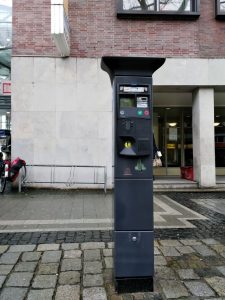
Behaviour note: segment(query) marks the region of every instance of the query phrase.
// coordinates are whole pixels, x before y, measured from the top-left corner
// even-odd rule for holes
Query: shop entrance
[[[153,124],[154,132],[156,143],[158,147],[161,151],[163,155],[162,160],[163,166],[159,168],[154,168],[155,175],[171,176],[174,175],[180,176],[180,166],[193,166],[193,158],[192,135],[192,113],[191,108],[184,108],[172,107],[160,108],[156,107],[158,108],[154,108],[154,119]]]

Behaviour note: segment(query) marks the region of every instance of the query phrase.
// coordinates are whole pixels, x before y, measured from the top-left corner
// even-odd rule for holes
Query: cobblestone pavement
[[[215,199],[214,203],[224,203],[225,193],[169,193],[168,196],[178,203],[206,217],[208,219],[189,220],[196,228],[177,228],[157,229],[155,236],[155,274],[154,293],[146,292],[117,294],[114,288],[113,279],[113,261],[112,256],[113,250],[112,231],[106,231],[50,232],[6,233],[0,233],[0,300],[46,300],[51,299],[62,300],[111,300],[188,299],[192,300],[203,299],[225,299],[225,217],[223,209],[219,212],[208,205],[206,200]]]
[[[38,299],[47,300],[52,299],[61,300],[128,300],[167,299],[225,299],[225,244],[218,240],[210,238],[206,239],[155,240],[155,293],[143,292],[123,294],[117,294],[114,288],[112,271],[113,264],[112,253],[113,243],[98,242],[25,245],[0,245],[0,300],[34,300]]]

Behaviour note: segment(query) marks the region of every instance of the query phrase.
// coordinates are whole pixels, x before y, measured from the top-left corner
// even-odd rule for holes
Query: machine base
[[[115,278],[115,288],[118,294],[119,293],[126,293],[145,292],[153,292],[154,290],[154,282],[153,277],[140,277],[138,278]]]

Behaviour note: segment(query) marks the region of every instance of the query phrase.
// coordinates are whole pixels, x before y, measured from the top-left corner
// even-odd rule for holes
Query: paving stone
[[[156,278],[165,279],[175,279],[176,277],[175,273],[171,268],[163,266],[156,266],[155,269],[155,276]]]
[[[84,274],[94,274],[101,273],[102,271],[102,262],[100,261],[97,261],[93,262],[84,262]]]
[[[122,296],[120,296],[116,294],[112,295],[111,294],[110,300],[122,300]]]
[[[15,265],[0,265],[0,275],[8,275],[11,271],[14,266]]]
[[[58,274],[58,271],[59,263],[50,263],[48,264],[40,264],[38,267],[38,273],[39,275],[43,275]]]
[[[37,251],[54,251],[59,250],[60,245],[58,244],[39,244],[37,248]]]
[[[198,245],[202,245],[201,241],[193,239],[181,239],[180,242],[184,245],[189,246]]]
[[[173,247],[182,246],[182,244],[177,240],[160,240],[160,245],[165,246],[169,246]]]
[[[130,294],[123,294],[123,295],[122,299],[125,300],[133,300],[133,296]]]
[[[162,254],[157,247],[154,247],[154,255],[161,255]]]
[[[81,259],[64,259],[62,260],[61,271],[78,271],[82,269],[81,263]]]
[[[154,240],[154,247],[159,247],[160,245],[159,244],[160,240],[158,241],[159,240]]]
[[[55,263],[59,262],[61,257],[62,251],[45,251],[42,256],[41,261],[43,263]]]
[[[200,297],[208,297],[215,296],[215,294],[213,290],[205,283],[200,281],[185,281],[184,283],[189,290],[192,294],[192,295]]]
[[[96,287],[92,288],[85,288],[83,291],[83,300],[107,300],[107,297],[105,289],[101,287]]]
[[[0,296],[0,300],[24,300],[25,296],[27,292],[27,288],[4,288],[1,293]]]
[[[144,295],[144,296],[143,300],[162,300],[162,297],[159,295],[155,293],[154,294],[149,292],[145,292]]]
[[[192,247],[201,255],[205,257],[206,256],[216,256],[216,255],[215,251],[211,250],[210,248],[205,245],[193,245]]]
[[[155,260],[155,265],[159,266],[163,266],[168,264],[167,263],[166,259],[162,256],[157,256],[153,259]]]
[[[33,276],[33,273],[23,272],[19,272],[21,273],[11,273],[8,280],[7,279],[6,286],[9,287],[29,287],[31,280]]]
[[[112,254],[112,249],[103,249],[103,256],[108,257],[112,256],[113,252]]]
[[[26,262],[27,261],[38,261],[40,259],[41,255],[41,253],[39,252],[25,252],[24,254],[23,252],[22,259],[21,257],[22,261]]]
[[[222,244],[220,242],[214,239],[210,238],[206,239],[202,239],[203,242],[208,245],[217,245]]]
[[[6,278],[6,276],[0,276],[0,289],[1,289]]]
[[[173,280],[160,280],[160,285],[167,299],[168,298],[176,298],[185,297],[189,296],[189,294],[187,290],[181,282]]]
[[[104,249],[105,247],[105,243],[103,242],[85,242],[87,243],[83,243],[81,244],[81,248],[82,250],[97,249]]]
[[[205,278],[205,279],[208,284],[216,291],[218,295],[224,297],[225,295],[225,278],[216,276],[217,277]]]
[[[203,300],[209,300],[207,299],[214,300],[224,300],[224,298],[207,298]]]
[[[96,261],[101,259],[100,252],[100,250],[98,249],[94,249],[90,250],[84,250],[84,261]],[[108,249],[103,249],[106,250],[110,250]]]
[[[206,268],[207,267],[206,262],[201,258],[203,257],[199,257],[199,255],[194,254],[190,254],[188,255],[184,255],[175,259],[174,257],[174,261],[176,265],[177,264],[181,269],[189,268],[188,269]]]
[[[70,271],[68,272],[61,272],[59,276],[59,281],[58,281],[60,285],[74,285],[78,283],[80,283],[80,273],[76,271]]]
[[[190,246],[179,246],[181,247],[176,247],[177,250],[182,254],[190,254],[195,252],[195,250]]]
[[[81,258],[82,252],[81,250],[66,250],[68,251],[64,251],[64,258]]]
[[[15,267],[15,272],[34,272],[38,262],[22,262],[18,263]]]
[[[80,286],[76,285],[66,285],[62,286],[58,286],[56,293],[56,295],[55,300],[80,300]],[[88,299],[91,300],[91,298]]]
[[[181,279],[182,280],[198,279],[200,279],[200,277],[195,273],[193,269],[180,269],[178,270],[177,271],[177,272],[179,276]]]
[[[20,254],[21,253],[10,253],[6,252],[8,253],[3,253],[0,258],[0,264],[8,264],[6,265],[14,264],[18,261]]]
[[[177,248],[167,246],[163,247],[165,246],[161,247],[160,246],[160,251],[162,252],[164,256],[169,257],[176,257],[182,255],[175,249]]]
[[[218,253],[222,253],[225,252],[225,245],[213,245],[210,247]]]
[[[104,260],[106,268],[113,268],[113,258],[111,257],[105,257]]]
[[[79,243],[62,243],[61,245],[61,249],[64,250],[78,250],[79,248]]]
[[[114,247],[114,242],[109,242],[108,241],[107,246],[109,249],[113,249]]]
[[[225,262],[219,255],[215,256],[208,257],[204,259],[206,263],[206,265],[210,267],[221,266],[221,264]]]
[[[219,272],[225,276],[225,266],[218,266],[220,267],[216,267],[219,271]]]
[[[7,252],[30,252],[34,251],[34,250],[36,247],[36,245],[14,245],[10,246]]]
[[[104,269],[103,272],[103,276],[105,284],[110,284],[112,283],[114,279],[113,278],[113,270],[111,269]]]
[[[37,275],[34,279],[32,286],[34,288],[43,288],[41,289],[55,288],[57,277],[56,275]]]
[[[27,300],[52,300],[54,291],[54,289],[44,289],[40,290],[30,290],[30,292],[29,292]]]
[[[215,267],[211,267],[209,268],[205,268],[195,269],[195,271],[201,278],[206,277],[210,277],[221,276],[221,274],[219,270]]]
[[[103,284],[103,278],[102,274],[94,274],[96,275],[85,274],[83,277],[83,286],[86,287],[91,287],[102,286]]]
[[[7,250],[9,246],[4,245],[0,245],[0,255],[4,253],[5,251],[6,253],[6,249]]]

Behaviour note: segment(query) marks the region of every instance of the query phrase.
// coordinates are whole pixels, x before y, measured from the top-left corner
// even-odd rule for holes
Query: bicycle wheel
[[[7,181],[6,177],[2,176],[0,178],[0,193],[2,193],[3,194],[5,190],[6,185],[6,181]]]

